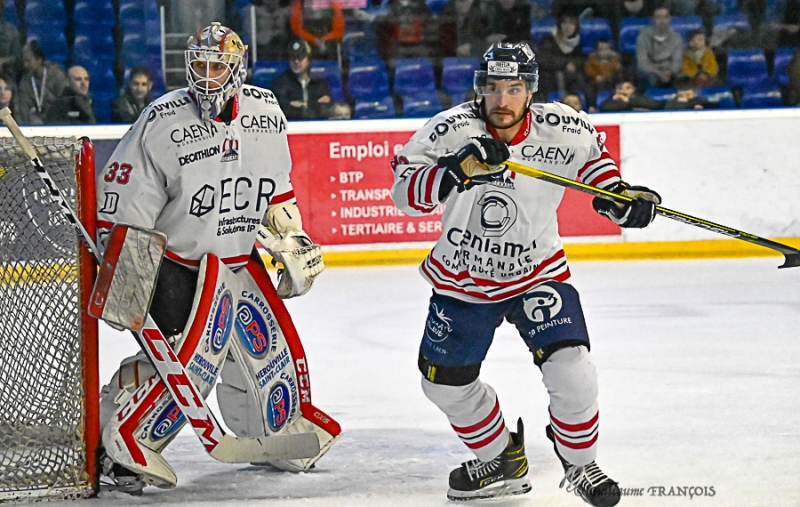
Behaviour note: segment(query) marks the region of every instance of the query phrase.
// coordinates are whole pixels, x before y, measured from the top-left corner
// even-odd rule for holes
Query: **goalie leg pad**
[[[306,471],[334,444],[341,434],[341,429],[337,422],[312,405],[308,368],[304,350],[287,310],[279,297],[259,259],[253,258],[238,274],[240,285],[234,330],[230,350],[221,374],[221,381],[217,388],[219,405],[225,424],[239,437],[253,437],[312,432],[319,436],[321,451],[313,458],[269,462],[272,466],[291,471]]]
[[[102,405],[108,406],[113,400],[119,407],[103,429],[103,443],[109,456],[114,462],[142,474],[145,481],[163,487],[175,486],[170,477],[175,475],[159,454],[172,440],[186,421],[182,413],[172,399],[163,383],[154,374],[142,380],[141,375],[142,362],[138,361],[135,369],[125,364],[115,376],[116,385],[107,389]],[[188,323],[174,347],[177,357],[186,367],[188,375],[204,398],[209,394],[228,351],[233,325],[235,275],[215,256],[209,255],[202,260],[191,316]],[[132,393],[125,387],[134,385],[139,381],[143,383]]]

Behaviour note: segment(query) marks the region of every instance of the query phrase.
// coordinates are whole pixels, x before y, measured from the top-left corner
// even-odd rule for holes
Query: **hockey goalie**
[[[112,296],[101,298],[109,311],[116,296],[116,314],[125,315],[143,306],[168,341],[198,392],[205,398],[215,386],[223,421],[236,436],[250,438],[315,433],[319,440],[319,452],[312,456],[259,463],[291,471],[307,471],[341,435],[339,424],[312,405],[308,365],[302,345],[282,299],[305,294],[324,267],[319,247],[305,233],[290,180],[291,159],[287,141],[286,120],[272,92],[245,84],[247,48],[236,33],[216,22],[189,38],[186,56],[188,87],[168,93],[148,106],[118,145],[97,183],[99,241],[106,246],[104,265],[127,249],[135,253],[115,268]],[[136,494],[147,484],[167,488],[177,485],[177,475],[161,453],[187,421],[145,354],[125,359],[101,394],[102,466],[106,486]],[[135,230],[164,235],[163,261],[154,262],[151,250],[124,240],[125,235],[110,232]],[[268,250],[279,267],[277,289],[273,285],[255,246],[257,240]],[[136,274],[153,273],[152,288],[143,305],[136,280]]]

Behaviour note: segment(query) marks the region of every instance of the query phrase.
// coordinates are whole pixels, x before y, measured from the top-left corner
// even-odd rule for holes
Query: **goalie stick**
[[[744,241],[775,250],[784,255],[786,261],[778,268],[784,268],[800,266],[800,250],[783,244],[726,226],[695,217],[660,206],[655,206],[656,213],[671,219]],[[609,200],[620,202],[629,202],[634,200],[630,197],[618,194],[534,168],[513,162],[507,161],[503,163],[512,171],[564,187],[576,190]]]
[[[191,380],[169,344],[150,316],[148,315],[144,327],[139,331],[133,332],[142,348],[154,366],[166,388],[189,422],[209,455],[220,461],[234,463],[264,462],[287,459],[308,458],[316,456],[320,450],[318,435],[307,433],[256,438],[240,438],[226,434]],[[65,219],[71,223],[98,262],[102,259],[99,250],[86,229],[77,218],[64,194],[52,179],[30,143],[21,131],[8,108],[2,108],[0,112],[0,118],[9,130],[47,187],[52,200],[58,204]]]

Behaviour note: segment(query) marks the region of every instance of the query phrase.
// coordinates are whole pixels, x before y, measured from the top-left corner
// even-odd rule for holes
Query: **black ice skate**
[[[102,476],[100,482],[101,489],[109,491],[120,491],[135,496],[139,496],[143,494],[143,490],[146,484],[138,474],[114,462],[108,457],[104,455],[100,460],[102,468]]]
[[[447,495],[448,499],[455,501],[463,501],[498,497],[502,496],[523,494],[531,491],[531,486],[526,476],[528,469],[528,463],[524,448],[524,437],[522,421],[520,417],[517,426],[517,433],[511,433],[513,446],[507,449],[498,457],[486,463],[476,459],[462,463],[461,467],[452,471],[449,478],[449,484],[450,488]]]
[[[620,500],[620,491],[617,483],[609,478],[597,465],[594,461],[584,466],[571,465],[560,455],[556,446],[551,425],[546,426],[546,435],[553,443],[555,451],[565,470],[565,475],[561,482],[560,487],[566,486],[566,491],[574,493],[584,499],[584,501],[595,507],[614,507]]]

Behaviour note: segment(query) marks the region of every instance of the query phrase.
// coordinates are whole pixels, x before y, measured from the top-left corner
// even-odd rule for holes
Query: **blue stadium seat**
[[[783,103],[780,91],[776,86],[769,84],[762,84],[762,85],[744,88],[741,103],[741,108],[762,108],[781,107]]]
[[[724,30],[732,27],[738,31],[749,31],[751,28],[749,20],[746,14],[742,13],[734,13],[732,14],[727,14],[719,15],[714,17],[712,26],[714,31]]]
[[[352,64],[349,71],[348,90],[349,95],[357,100],[364,101],[373,101],[381,99],[389,94],[389,88],[388,73],[385,64],[379,60],[370,60]]]
[[[55,62],[64,65],[69,56],[66,38],[63,31],[54,31],[54,26],[49,32],[46,25],[36,25],[37,30],[33,27],[29,27],[28,32],[28,40],[37,39],[44,54],[47,60]]]
[[[282,60],[269,61],[267,60],[256,61],[253,67],[253,85],[264,88],[269,88],[275,77],[289,69],[288,61]]]
[[[82,35],[77,35],[74,40],[72,57],[76,64],[85,66],[83,62],[90,62],[94,61],[94,54],[90,39],[86,36]]]
[[[395,94],[402,96],[414,95],[423,92],[435,90],[435,80],[432,63],[426,58],[404,58],[396,60],[394,75],[394,90]]]
[[[59,25],[62,32],[67,23],[66,12],[63,3],[46,4],[46,3],[33,0],[28,0],[25,5],[25,20],[27,30],[32,25]]]
[[[311,65],[310,72],[324,78],[328,84],[331,93],[331,97],[334,101],[341,102],[345,101],[342,79],[342,74],[340,66],[336,61],[321,60],[319,61],[313,61]]]
[[[703,21],[701,16],[692,15],[694,16],[675,16],[672,18],[671,27],[680,34],[685,44],[688,32],[697,29],[703,29]]]
[[[144,33],[145,19],[144,10],[141,5],[131,3],[127,3],[120,6],[119,19],[124,33]]]
[[[17,14],[15,0],[6,0],[4,10],[4,19],[10,23],[15,26],[19,26],[19,22]]]
[[[78,0],[74,5],[73,19],[76,25],[76,30],[78,25],[91,25],[97,27],[113,27],[115,22],[115,16],[112,4],[104,2],[92,2],[85,0]]]
[[[435,15],[436,17],[443,8],[450,0],[426,0],[426,4],[430,11]]]
[[[374,38],[369,32],[358,31],[344,34],[342,41],[342,49],[345,57],[349,60],[354,60],[366,58],[379,58]]]
[[[90,89],[93,95],[96,93],[111,93],[116,94],[119,90],[114,73],[110,67],[104,67],[96,66],[90,74]]]
[[[481,59],[477,58],[457,58],[449,57],[444,59],[443,63],[442,80],[442,91],[451,97],[453,105],[459,104],[465,101],[466,92],[473,89],[473,85],[474,71],[478,69],[480,65]]]
[[[720,10],[721,14],[732,14],[737,12],[738,7],[737,0],[710,0],[711,3],[716,5]],[[776,0],[771,0],[767,3],[771,4],[778,3],[774,1]]]
[[[129,62],[139,62],[145,58],[146,48],[144,41],[144,37],[142,33],[132,32],[134,33],[125,33],[123,38],[121,55],[123,60],[126,64]]]
[[[383,119],[395,117],[395,111],[392,97],[387,95],[381,99],[373,101],[374,100],[357,101],[355,107],[353,118],[356,119]]]
[[[533,21],[531,25],[530,38],[534,45],[538,44],[548,33],[552,33],[556,28],[556,20],[552,17],[545,17]]]
[[[619,48],[621,52],[628,53],[635,53],[639,33],[642,28],[651,24],[651,19],[644,17],[625,17],[621,23],[619,37]]]
[[[665,101],[673,99],[676,97],[677,93],[676,89],[672,88],[648,88],[645,92],[646,95],[656,100],[661,101]]]
[[[764,52],[760,49],[743,49],[735,50],[733,49],[728,51],[727,67],[727,84],[732,87],[753,87],[762,84],[768,83],[769,79]]]
[[[118,95],[118,92],[114,91],[109,91],[95,92],[93,89],[91,92],[95,114],[98,124],[111,124],[112,103]],[[94,84],[92,81],[92,89]]]
[[[789,83],[788,68],[793,56],[793,48],[785,47],[775,49],[774,59],[773,82],[779,86],[788,86]]]
[[[610,24],[608,20],[604,18],[587,18],[580,21],[580,37],[583,53],[588,54],[595,48],[597,41],[604,38],[608,40],[613,47],[614,43]]]
[[[724,109],[732,109],[736,107],[733,94],[731,90],[728,86],[716,86],[718,87],[697,88],[697,95],[700,97],[706,98],[718,104],[719,108]]]
[[[614,90],[606,89],[607,90],[602,90],[598,92],[596,100],[598,109],[599,109],[600,105],[613,95]]]
[[[402,97],[403,107],[403,117],[431,117],[442,111],[443,108],[437,90],[425,91]]]

